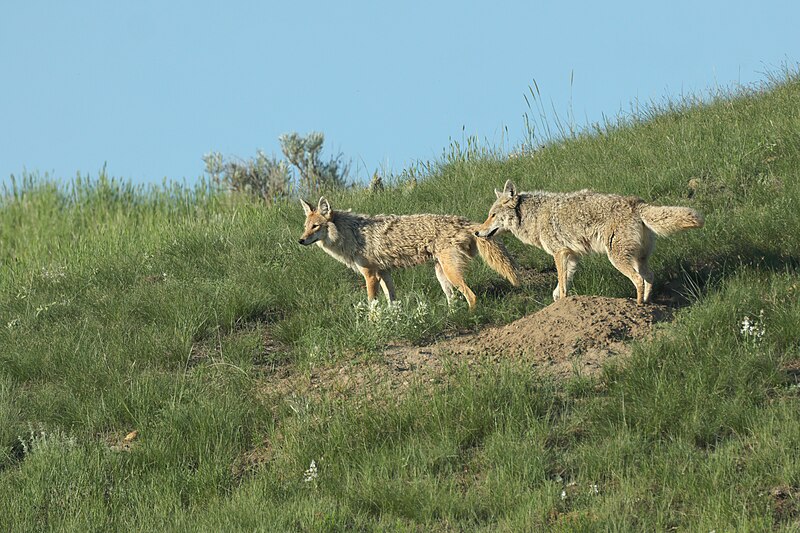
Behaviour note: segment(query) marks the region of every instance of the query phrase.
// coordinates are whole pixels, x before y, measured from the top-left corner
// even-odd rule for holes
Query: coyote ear
[[[300,198],[300,201],[303,207],[304,213],[307,216],[313,212],[313,207],[307,202],[304,199]]]
[[[505,183],[503,193],[507,195],[509,198],[513,198],[516,194],[516,186],[510,181],[512,180],[507,180]]]
[[[317,210],[319,214],[325,217],[329,217],[332,211],[332,209],[327,199],[320,197],[318,204]]]
[[[503,192],[502,192],[495,188],[494,191],[495,194],[497,199],[499,199],[502,195],[503,197]]]

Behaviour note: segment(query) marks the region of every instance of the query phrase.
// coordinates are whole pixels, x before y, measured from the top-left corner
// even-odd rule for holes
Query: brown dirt
[[[637,306],[633,300],[608,298],[593,296],[576,296],[560,300],[537,312],[517,320],[505,326],[488,328],[477,333],[456,338],[436,345],[435,349],[440,353],[446,351],[461,357],[471,357],[488,353],[490,360],[513,358],[534,364],[546,373],[566,377],[575,373],[593,374],[599,371],[604,362],[618,355],[627,355],[630,351],[626,341],[645,337],[651,331],[653,323],[672,317],[671,308],[658,305]]]
[[[476,333],[461,335],[426,346],[392,345],[378,358],[313,369],[301,372],[292,367],[279,368],[261,383],[264,394],[299,399],[327,394],[369,401],[398,401],[413,383],[439,383],[447,380],[460,362],[477,369],[480,365],[506,360],[535,367],[544,374],[562,378],[577,375],[591,376],[597,374],[605,362],[628,355],[631,351],[627,341],[644,338],[651,332],[654,323],[671,319],[673,309],[656,303],[638,307],[633,300],[588,296],[572,296],[554,303],[536,312],[504,326],[486,328]]]
[[[773,510],[773,514],[776,524],[791,520],[796,520],[800,515],[800,489],[785,484],[781,484],[769,490],[768,494],[769,500]],[[793,525],[799,524],[795,521]]]

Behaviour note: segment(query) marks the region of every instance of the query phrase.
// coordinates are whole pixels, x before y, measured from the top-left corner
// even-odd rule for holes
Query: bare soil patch
[[[562,377],[567,377],[576,373],[585,374],[596,374],[605,362],[614,357],[631,353],[626,341],[643,338],[651,332],[654,323],[672,318],[672,308],[660,305],[637,306],[634,300],[609,298],[594,296],[572,296],[558,301],[536,312],[504,326],[487,328],[477,333],[458,337],[429,347],[438,353],[447,352],[457,356],[470,358],[484,354],[492,361],[511,358],[535,365],[546,373]],[[414,356],[414,349],[404,349],[410,356]]]
[[[674,309],[663,305],[653,304],[637,306],[634,300],[587,296],[572,296],[554,303],[534,313],[503,326],[485,328],[479,332],[461,335],[425,346],[396,345],[388,346],[382,355],[373,359],[299,371],[291,367],[282,367],[265,378],[261,385],[265,394],[294,398],[322,395],[341,396],[357,400],[388,402],[400,400],[413,383],[434,384],[444,382],[453,374],[455,367],[465,364],[479,372],[481,366],[503,360],[534,367],[544,374],[560,378],[578,375],[596,375],[606,361],[627,356],[630,352],[629,341],[643,338],[650,334],[655,323],[671,319]]]

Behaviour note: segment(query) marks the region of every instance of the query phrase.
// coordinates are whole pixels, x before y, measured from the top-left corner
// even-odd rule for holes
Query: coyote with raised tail
[[[301,199],[306,218],[303,233],[298,242],[303,245],[317,244],[328,254],[364,276],[369,301],[376,298],[379,284],[389,302],[395,299],[394,286],[390,271],[395,268],[402,268],[435,261],[435,272],[448,303],[452,302],[455,287],[466,299],[471,310],[476,306],[476,296],[464,281],[463,270],[469,260],[479,253],[489,266],[508,280],[512,285],[517,286],[518,282],[514,264],[501,242],[475,236],[480,224],[456,216],[432,214],[400,215],[379,215],[373,216],[333,210],[325,198],[321,197],[316,208]]]
[[[576,268],[580,256],[592,253],[605,253],[614,267],[627,277],[636,287],[638,305],[648,301],[655,277],[648,266],[648,259],[654,248],[656,236],[666,236],[679,231],[704,227],[703,215],[689,207],[654,206],[637,197],[598,193],[587,190],[569,193],[535,192],[518,192],[514,184],[508,179],[502,192],[495,190],[496,199],[489,212],[488,218],[475,234],[481,237],[491,237],[497,233],[509,231],[524,243],[536,246],[553,256],[558,274],[558,284],[553,293],[554,300],[565,297]]]

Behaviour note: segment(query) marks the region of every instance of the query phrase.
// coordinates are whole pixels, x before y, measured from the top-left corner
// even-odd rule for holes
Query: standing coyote
[[[510,231],[524,243],[540,247],[554,257],[558,275],[558,284],[553,293],[554,300],[565,297],[580,256],[592,253],[606,253],[613,266],[632,281],[637,290],[637,304],[649,301],[654,276],[647,263],[655,244],[655,236],[666,236],[677,231],[702,227],[704,223],[703,215],[689,207],[648,206],[641,198],[598,193],[586,190],[571,193],[519,192],[509,179],[501,192],[495,190],[496,198],[487,218],[475,236],[490,237],[499,232]]]
[[[514,264],[501,242],[475,236],[480,225],[461,217],[431,214],[405,215],[383,215],[371,216],[343,211],[334,211],[326,199],[321,196],[316,209],[301,199],[306,217],[303,234],[298,243],[305,245],[316,243],[327,253],[364,276],[369,300],[375,300],[379,283],[389,302],[395,299],[394,286],[390,273],[390,269],[412,266],[435,260],[436,275],[449,303],[453,302],[453,286],[464,295],[471,310],[475,307],[476,297],[464,280],[463,270],[469,259],[479,253],[488,265],[510,281],[514,286],[518,285]]]

